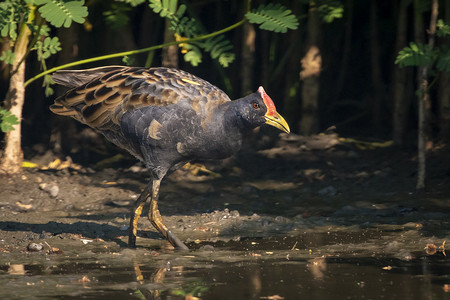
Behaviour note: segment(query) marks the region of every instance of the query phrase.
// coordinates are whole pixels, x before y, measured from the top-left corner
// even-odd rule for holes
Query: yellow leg
[[[135,248],[136,246],[136,242],[137,230],[138,222],[142,212],[142,210],[146,202],[150,195],[150,189],[148,184],[137,200],[135,205],[131,213],[130,222],[129,234],[129,238],[128,243],[129,247]]]
[[[149,219],[152,224],[174,247],[185,250],[188,250],[189,248],[171,232],[163,222],[158,207],[159,189],[161,180],[153,180],[152,192],[152,196],[150,202]]]

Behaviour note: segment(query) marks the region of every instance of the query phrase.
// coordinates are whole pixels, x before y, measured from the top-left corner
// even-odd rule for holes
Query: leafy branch
[[[70,63],[49,69],[33,77],[25,82],[25,86],[42,77],[59,70],[97,61],[120,57],[130,56],[141,53],[153,51],[174,45],[180,45],[184,55],[184,59],[195,66],[201,62],[202,56],[201,50],[208,51],[213,59],[217,59],[222,66],[226,67],[233,61],[235,57],[234,53],[229,52],[232,48],[231,44],[222,34],[232,30],[240,26],[247,21],[255,23],[255,18],[265,18],[265,22],[259,22],[260,28],[277,32],[285,32],[289,29],[296,29],[298,26],[298,20],[293,14],[282,5],[276,4],[261,5],[257,9],[246,15],[246,18],[224,29],[207,34],[202,32],[201,24],[197,20],[186,15],[187,8],[185,4],[178,5],[178,0],[149,0],[149,5],[155,13],[171,21],[171,29],[176,32],[176,41],[136,50],[122,52],[95,57]],[[143,2],[142,0],[128,0],[126,1],[137,5]]]
[[[434,65],[437,71],[450,72],[450,49],[445,45],[430,50],[428,45],[421,43],[410,42],[409,46],[407,46],[400,50],[396,58],[395,63],[402,67],[412,66],[419,67],[428,66],[433,67]],[[437,27],[436,36],[443,38],[450,34],[450,26],[442,20],[437,21]]]
[[[100,56],[82,60],[62,65],[52,68],[37,75],[31,78],[25,82],[25,87],[34,81],[44,76],[52,73],[58,70],[64,69],[88,63],[114,58],[133,55],[137,54],[156,50],[171,46],[172,45],[177,45],[185,43],[190,43],[203,40],[209,38],[219,35],[232,30],[242,25],[246,21],[244,19],[232,25],[218,31],[208,34],[197,36],[184,41],[175,41],[163,44],[153,46],[141,49],[128,51],[117,53]]]
[[[204,40],[200,43],[194,43],[187,39],[204,33],[202,24],[196,19],[186,15],[187,8],[185,4],[177,5],[178,0],[150,0],[150,8],[162,17],[171,20],[171,25],[170,29],[176,32],[177,40],[185,41],[181,45],[182,51],[185,60],[196,66],[202,61],[202,50],[209,53],[213,59],[217,59],[223,67],[227,67],[235,60],[235,54],[230,51],[233,47],[229,40],[222,36],[217,37]],[[283,5],[271,3],[267,5],[261,5],[256,9],[251,12],[249,11],[245,16],[249,22],[259,24],[261,29],[277,32],[285,32],[289,29],[296,29],[298,26],[298,21],[295,15]]]

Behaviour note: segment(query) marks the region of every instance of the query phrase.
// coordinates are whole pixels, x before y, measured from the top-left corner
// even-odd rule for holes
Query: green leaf
[[[205,51],[210,52],[211,57],[218,60],[220,64],[224,67],[228,67],[230,63],[234,61],[235,57],[234,53],[227,52],[233,48],[229,40],[225,39],[223,35],[211,38],[201,43],[197,44],[202,47]]]
[[[14,41],[17,37],[18,24],[23,20],[28,19],[29,9],[25,2],[20,0],[15,0],[11,1],[0,2],[0,35],[4,37],[8,37]]]
[[[230,63],[232,63],[233,62],[235,58],[235,54],[233,53],[221,53],[221,54],[218,59],[219,63],[224,67],[228,67]]]
[[[40,15],[54,26],[59,28],[59,27],[63,26],[67,28],[71,26],[72,21],[81,24],[85,22],[85,18],[88,14],[87,8],[84,4],[84,0],[73,1],[65,2],[62,0],[35,0],[36,5],[44,5],[39,8]]]
[[[0,108],[0,130],[4,132],[10,131],[14,129],[13,125],[15,125],[19,124],[19,122],[18,118],[9,111]]]
[[[268,5],[260,5],[257,10],[252,10],[252,12],[247,12],[245,16],[249,21],[251,23],[258,24],[261,29],[277,32],[285,33],[289,29],[297,29],[299,24],[296,15],[291,14],[291,10],[289,10],[284,6],[280,4],[269,3]]]
[[[54,91],[52,87],[50,86],[54,84],[54,82],[51,78],[51,75],[45,75],[43,81],[43,85],[42,85],[45,89],[45,96],[48,97],[54,94]]]
[[[33,48],[33,50],[37,50],[38,56],[38,60],[44,60],[51,56],[51,55],[56,53],[60,51],[61,49],[61,45],[59,41],[58,37],[47,37],[42,41],[38,41]]]
[[[161,16],[161,17],[171,19],[176,19],[177,17],[177,5],[178,1],[176,0],[149,0],[149,6],[153,11]]]
[[[122,58],[122,62],[126,65],[129,66],[134,65],[135,61],[135,60],[134,56],[125,56]]]
[[[14,52],[10,49],[3,51],[0,57],[0,61],[2,61],[6,64],[11,64],[11,66],[14,62],[15,56]]]
[[[133,7],[135,7],[147,1],[145,0],[122,0],[123,2],[128,4],[132,6]]]
[[[399,64],[400,67],[411,66],[421,66],[432,65],[434,57],[434,53],[430,50],[428,46],[421,43],[417,43],[411,42],[410,45],[400,50],[395,61],[395,64]]]
[[[444,49],[440,54],[436,66],[439,71],[450,72],[450,49]]]
[[[117,29],[122,27],[129,23],[129,17],[127,14],[131,9],[130,7],[123,3],[119,3],[113,2],[110,9],[102,13],[105,18],[106,23],[113,29]]]
[[[334,19],[338,19],[343,17],[343,15],[344,9],[342,4],[338,2],[337,3],[331,4],[326,3],[318,7],[318,11],[320,15],[326,23],[330,23],[334,21]]]
[[[198,64],[202,62],[202,54],[200,50],[197,46],[190,44],[186,44],[184,48],[189,50],[188,51],[184,56],[184,60],[187,62],[189,62],[194,66],[198,66]]]
[[[437,32],[437,36],[440,37],[445,37],[446,35],[450,35],[450,25],[445,24],[443,20],[441,19],[439,19],[437,23],[437,28],[438,28]]]

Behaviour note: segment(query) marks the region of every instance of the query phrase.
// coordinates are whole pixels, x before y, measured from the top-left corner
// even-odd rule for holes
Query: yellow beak
[[[267,114],[264,116],[266,120],[266,124],[273,126],[279,129],[284,132],[289,133],[290,133],[290,129],[289,126],[285,120],[279,113],[275,111],[272,115],[267,115]]]

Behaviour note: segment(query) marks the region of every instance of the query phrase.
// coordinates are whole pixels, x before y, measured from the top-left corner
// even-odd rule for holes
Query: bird
[[[157,231],[176,248],[187,250],[188,248],[164,223],[158,208],[161,181],[167,175],[191,161],[222,159],[232,156],[241,148],[243,138],[256,128],[265,124],[270,125],[286,133],[290,132],[289,125],[277,111],[275,105],[262,86],[257,91],[239,99],[231,101],[225,92],[209,82],[182,70],[162,67],[147,68],[122,66],[106,66],[83,70],[59,70],[52,74],[52,81],[69,89],[55,100],[50,109],[54,114],[71,117],[89,126],[105,136],[107,140],[130,153],[143,163],[151,175],[151,180],[140,195],[131,211],[128,242],[128,247],[135,248],[138,224],[144,205],[149,202],[148,218]]]

